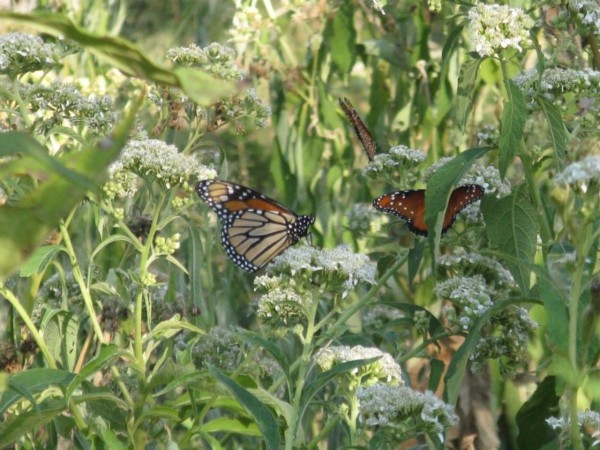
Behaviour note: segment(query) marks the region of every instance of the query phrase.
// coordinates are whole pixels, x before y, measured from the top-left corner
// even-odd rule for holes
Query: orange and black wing
[[[409,190],[405,191],[398,191],[389,193],[382,196],[373,201],[373,206],[377,209],[394,215],[406,221],[408,230],[416,234],[422,236],[428,236],[428,227],[425,221],[425,190]],[[466,185],[455,189],[452,193],[446,211],[442,227],[442,234],[448,231],[456,219],[457,214],[470,204],[480,199],[484,193],[484,187],[477,185]]]
[[[374,200],[372,205],[378,210],[392,214],[406,221],[407,227],[410,231],[418,235],[427,236],[428,228],[424,221],[425,213],[425,190],[410,190],[390,192]]]
[[[372,161],[377,151],[377,144],[369,131],[350,102],[347,98],[340,98],[339,101],[340,106],[352,125],[356,134],[368,157],[369,161]]]
[[[449,201],[444,218],[442,229],[442,233],[445,233],[453,224],[456,219],[457,214],[470,204],[480,199],[484,194],[484,188],[479,185],[472,184],[459,187],[454,190],[451,195]]]
[[[217,214],[222,222],[222,244],[227,254],[235,264],[246,271],[253,272],[263,267],[289,247],[308,234],[308,229],[314,221],[314,216],[299,216],[281,204],[247,187],[221,180],[202,180],[196,187],[197,193]]]

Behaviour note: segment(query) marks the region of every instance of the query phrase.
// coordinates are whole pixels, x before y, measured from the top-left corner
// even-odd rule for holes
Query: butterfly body
[[[377,210],[392,214],[406,221],[407,227],[411,232],[421,236],[427,236],[429,229],[425,221],[425,190],[421,189],[419,190],[410,190],[390,192],[374,200],[373,205]],[[457,214],[470,204],[480,199],[484,193],[484,187],[472,184],[456,188],[451,194],[445,214],[442,227],[442,234],[448,231],[456,219]]]
[[[299,239],[308,235],[308,229],[314,222],[314,216],[309,215],[299,216],[281,204],[247,187],[221,180],[201,180],[196,187],[197,194],[216,212],[222,223],[222,244],[227,254],[234,263],[244,270],[253,272],[263,267],[289,247],[297,243]]]

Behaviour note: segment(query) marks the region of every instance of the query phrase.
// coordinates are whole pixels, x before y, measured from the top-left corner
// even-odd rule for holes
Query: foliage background
[[[412,434],[361,433],[337,418],[339,411],[325,407],[336,389],[330,382],[342,369],[320,378],[315,368],[302,372],[302,338],[256,321],[254,276],[240,272],[218,244],[219,226],[199,202],[178,209],[169,202],[190,187],[161,191],[154,179],[144,179],[148,189],[122,204],[123,217],[93,195],[78,174],[97,175],[96,185],[127,138],[142,132],[176,146],[181,152],[217,169],[219,177],[250,186],[303,214],[314,213],[313,244],[330,250],[341,243],[377,262],[379,277],[375,292],[361,285],[331,312],[347,320],[310,348],[310,357],[331,338],[336,344],[376,346],[393,355],[405,372],[407,384],[418,390],[431,389],[453,405],[461,392],[462,427],[449,437],[468,442],[470,433],[478,434],[478,447],[537,448],[565,443],[581,449],[588,437],[577,428],[577,412],[596,407],[597,313],[595,284],[598,219],[591,196],[574,197],[573,190],[555,191],[552,180],[572,161],[598,152],[595,92],[584,94],[593,107],[584,105],[576,88],[545,102],[537,91],[537,110],[510,80],[525,69],[564,67],[578,70],[597,66],[596,30],[587,28],[572,5],[559,3],[513,2],[537,21],[526,52],[509,48],[499,57],[479,58],[467,28],[466,13],[473,6],[447,2],[391,2],[384,6],[352,1],[325,2],[93,1],[39,3],[38,8],[53,15],[3,21],[8,31],[24,25],[53,35],[65,33],[85,47],[53,70],[57,78],[104,83],[112,94],[119,119],[105,160],[81,152],[81,161],[67,159],[70,146],[86,150],[102,148],[103,139],[86,129],[42,135],[10,115],[7,123],[36,137],[3,137],[3,158],[18,147],[41,172],[9,166],[1,186],[8,195],[0,218],[9,269],[15,269],[58,223],[64,249],[47,245],[3,284],[3,337],[16,357],[8,358],[24,378],[3,377],[1,444],[32,447],[45,439],[101,446],[127,441],[129,445],[242,448],[246,445],[274,446],[272,438],[281,435],[286,447],[394,446]],[[473,163],[465,150],[492,143],[482,162],[500,169],[513,190],[504,200],[489,196],[481,203],[486,226],[461,223],[446,237],[420,240],[372,210],[368,234],[357,231],[350,209],[393,189],[425,188],[423,169],[448,156],[464,155],[448,180]],[[459,247],[493,257],[509,268],[518,285],[465,333],[453,333],[432,317],[426,332],[418,324],[425,308],[438,317],[445,303],[437,297],[432,255],[451,254]],[[307,399],[296,432],[289,433],[291,416],[256,375],[238,368],[222,372],[193,366],[193,344],[211,329],[235,325],[252,332],[250,350],[238,343],[247,364],[260,348],[277,356],[279,346],[290,366],[290,380],[315,383],[315,398]],[[528,336],[527,358],[505,373],[511,361],[491,359],[480,379],[464,370],[490,316],[518,303],[541,325]],[[242,80],[223,82],[182,72],[157,69],[120,40],[94,40],[94,35],[121,36],[137,43],[152,60],[163,66],[167,49],[192,44],[229,43],[237,52],[236,63],[249,75]],[[392,179],[369,180],[362,172],[368,161],[336,103],[341,96],[350,98],[383,149],[400,144],[426,152],[422,165]],[[152,100],[154,82],[181,88],[204,109],[186,109],[188,126],[169,127],[172,110]],[[367,330],[360,314],[344,316],[344,310],[373,301],[402,310],[405,316],[380,330]],[[219,115],[233,91],[242,97],[250,86],[271,110],[270,122],[263,129],[256,110],[244,110],[232,120]],[[178,241],[176,250],[160,251],[136,236],[134,224],[152,222],[149,233]],[[25,319],[48,300],[49,279],[60,279],[59,301],[46,307],[32,324]],[[52,147],[65,169],[53,180],[41,154]],[[568,438],[543,422],[550,415],[571,419]],[[431,432],[420,432],[408,445],[443,445]],[[44,342],[52,354],[25,352],[23,343]],[[294,395],[302,385],[290,389],[287,406],[295,412]],[[79,29],[58,22],[57,17],[69,18]],[[114,380],[121,395],[104,389]],[[44,370],[42,384],[33,369]],[[114,65],[128,75],[115,76]],[[437,201],[448,198],[450,185]],[[72,185],[53,185],[66,178]],[[213,396],[216,381],[222,390]],[[561,261],[573,256],[572,266]],[[545,436],[534,443],[529,436]],[[5,111],[16,107],[8,100]]]

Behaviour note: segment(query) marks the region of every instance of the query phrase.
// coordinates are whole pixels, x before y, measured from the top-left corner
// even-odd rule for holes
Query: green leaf
[[[57,385],[65,389],[67,385],[74,377],[73,373],[66,371],[54,369],[43,368],[41,369],[32,369],[9,376],[9,389],[4,392],[0,395],[0,416],[4,413],[8,407],[20,398],[25,396],[20,391],[26,390],[28,393],[27,399],[31,400],[30,395],[38,393],[53,385]],[[18,389],[14,387],[18,385]]]
[[[408,258],[408,281],[412,284],[414,280],[418,273],[423,257],[424,252],[425,244],[423,240],[415,240],[413,246],[409,249]]]
[[[401,67],[401,61],[398,57],[397,49],[391,41],[384,39],[373,39],[369,40],[361,41],[359,46],[363,48],[364,55],[374,56],[382,59],[394,66]]]
[[[494,305],[478,318],[475,321],[463,343],[455,353],[452,358],[447,371],[444,381],[445,386],[444,393],[444,401],[452,405],[456,404],[460,391],[467,366],[472,352],[480,340],[480,335],[482,327],[488,323],[490,317],[497,312],[508,305],[509,301],[500,301]]]
[[[65,411],[66,407],[64,400],[47,400],[37,409],[20,413],[19,415],[9,416],[0,426],[0,448],[5,448],[14,443],[20,438],[26,434],[35,432],[61,414]]]
[[[329,37],[330,53],[333,64],[342,75],[348,74],[352,68],[356,57],[355,53],[356,31],[354,28],[354,8],[351,2],[347,1],[342,4],[333,17],[331,32]]]
[[[45,13],[23,14],[6,11],[0,11],[0,18],[23,24],[40,31],[62,38],[68,38],[77,42],[88,51],[125,73],[161,84],[179,87],[197,103],[204,106],[211,104],[226,96],[234,94],[235,83],[216,79],[200,70],[181,67],[170,70],[151,61],[137,46],[126,40],[118,37],[93,34],[77,26],[66,16],[53,13]]]
[[[442,325],[438,319],[428,310],[420,306],[409,303],[397,302],[381,302],[381,304],[384,304],[389,307],[397,309],[401,311],[410,316],[411,320],[417,312],[424,314],[427,318],[429,322],[429,327],[427,331],[432,337],[443,334],[447,331]],[[414,326],[414,320],[413,323]]]
[[[20,277],[28,277],[37,274],[43,273],[52,259],[63,247],[59,245],[49,245],[47,246],[43,246],[36,249],[25,262],[20,271]]]
[[[568,133],[560,112],[557,107],[539,94],[536,99],[543,112],[549,127],[551,137],[559,167],[563,166],[565,161],[567,148]]]
[[[35,174],[45,171],[60,176],[66,180],[85,189],[92,190],[96,187],[95,183],[89,178],[70,169],[57,158],[50,156],[46,148],[31,136],[23,132],[7,132],[0,135],[0,156],[9,156],[20,155],[21,158],[16,159],[0,167],[0,175],[5,176],[15,174]]]
[[[259,401],[254,395],[231,379],[214,367],[211,367],[209,370],[214,377],[229,390],[232,395],[239,401],[253,418],[261,431],[265,442],[265,447],[270,450],[278,450],[280,445],[280,437],[278,424],[271,410]]]
[[[540,276],[539,281],[540,297],[544,304],[546,312],[546,333],[548,340],[549,347],[555,355],[560,355],[564,357],[568,357],[569,328],[569,320],[566,296],[560,294],[566,294],[567,286],[571,285],[570,279],[572,276],[571,270],[564,267],[564,255],[576,251],[571,247],[566,244],[554,244],[549,250],[547,257],[547,272],[546,276]],[[566,280],[569,284],[564,284]]]
[[[525,194],[520,190],[502,199],[484,198],[481,208],[486,224],[486,233],[492,245],[496,247],[500,253],[506,255],[506,264],[524,294],[529,291],[530,277],[530,270],[535,254],[538,229],[537,213],[535,208]]]
[[[517,149],[521,143],[526,121],[526,106],[524,97],[520,90],[514,82],[510,79],[505,82],[507,97],[504,103],[504,108],[502,116],[502,125],[498,142],[499,150],[499,168],[502,179],[504,178],[507,170],[514,158]]]
[[[56,227],[61,219],[67,216],[85,197],[89,190],[90,184],[82,180],[90,179],[93,183],[93,190],[97,190],[107,177],[107,168],[117,157],[126,140],[134,118],[141,103],[141,98],[131,106],[112,136],[101,141],[96,148],[87,148],[77,152],[70,153],[56,160],[66,169],[57,170],[53,168],[40,176],[41,181],[37,189],[25,195],[19,203],[3,205],[0,209],[0,281],[13,272],[37,247],[46,237],[52,228]],[[10,133],[0,133],[0,148],[14,145],[15,135]],[[30,139],[22,139],[31,149],[36,147]]]
[[[257,346],[262,348],[274,357],[277,362],[286,376],[286,379],[289,379],[289,368],[290,364],[284,352],[275,344],[265,339],[260,335],[251,331],[246,331],[239,334],[240,338],[251,345],[255,347]]]
[[[425,195],[425,202],[426,206],[425,221],[429,230],[428,236],[432,249],[437,249],[445,211],[450,196],[454,188],[475,161],[491,149],[487,147],[485,148],[472,148],[461,153],[443,166],[436,172],[429,179]]]
[[[465,130],[468,118],[473,106],[475,84],[477,80],[479,67],[483,59],[474,59],[472,60],[465,61],[461,67],[459,74],[457,92],[457,113],[460,126],[463,131]]]
[[[552,376],[547,376],[538,386],[536,390],[530,398],[521,407],[517,413],[516,418],[516,423],[518,428],[517,443],[519,449],[539,449],[557,438],[557,434],[546,422],[547,418],[559,415],[559,404],[560,396],[556,391],[556,378]]]
[[[252,436],[261,436],[260,432],[256,424],[249,422],[244,423],[238,420],[225,417],[221,417],[202,424],[202,432],[206,432],[210,433],[221,432],[233,433]]]
[[[75,390],[79,387],[82,382],[92,375],[106,367],[110,361],[111,361],[119,355],[119,351],[116,345],[111,344],[109,345],[101,345],[100,350],[94,358],[83,366],[75,378],[71,382],[67,388],[65,396],[69,398]]]
[[[438,359],[434,358],[430,360],[430,372],[428,384],[428,390],[435,392],[437,389],[445,369],[445,363]]]
[[[442,50],[442,54],[443,68],[447,67],[449,63],[449,59],[453,56],[454,51],[456,48],[465,26],[466,22],[463,21],[455,26],[446,37],[444,45]]]
[[[337,376],[344,374],[352,370],[369,364],[380,359],[380,356],[372,358],[355,360],[337,364],[331,369],[321,373],[307,386],[302,394],[302,404],[307,405],[311,399],[320,389]]]

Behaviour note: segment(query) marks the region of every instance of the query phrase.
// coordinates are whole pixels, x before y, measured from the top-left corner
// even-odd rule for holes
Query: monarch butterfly
[[[378,146],[376,142],[352,105],[347,98],[338,99],[340,106],[350,121],[358,138],[366,153],[369,161],[372,161],[377,151]]]
[[[407,227],[411,232],[421,236],[428,236],[428,227],[425,221],[425,190],[410,190],[390,192],[374,200],[372,205],[378,210],[392,214],[406,221]],[[484,189],[481,185],[471,184],[456,188],[452,193],[445,214],[442,227],[442,235],[454,224],[457,214],[470,204],[480,199],[484,194]]]
[[[252,272],[259,270],[288,248],[296,243],[299,239],[308,235],[308,229],[314,222],[315,218],[311,215],[298,216],[292,211],[275,201],[249,188],[222,180],[201,180],[196,186],[197,193],[218,215],[222,223],[222,244],[229,258],[238,266],[245,271]]]

